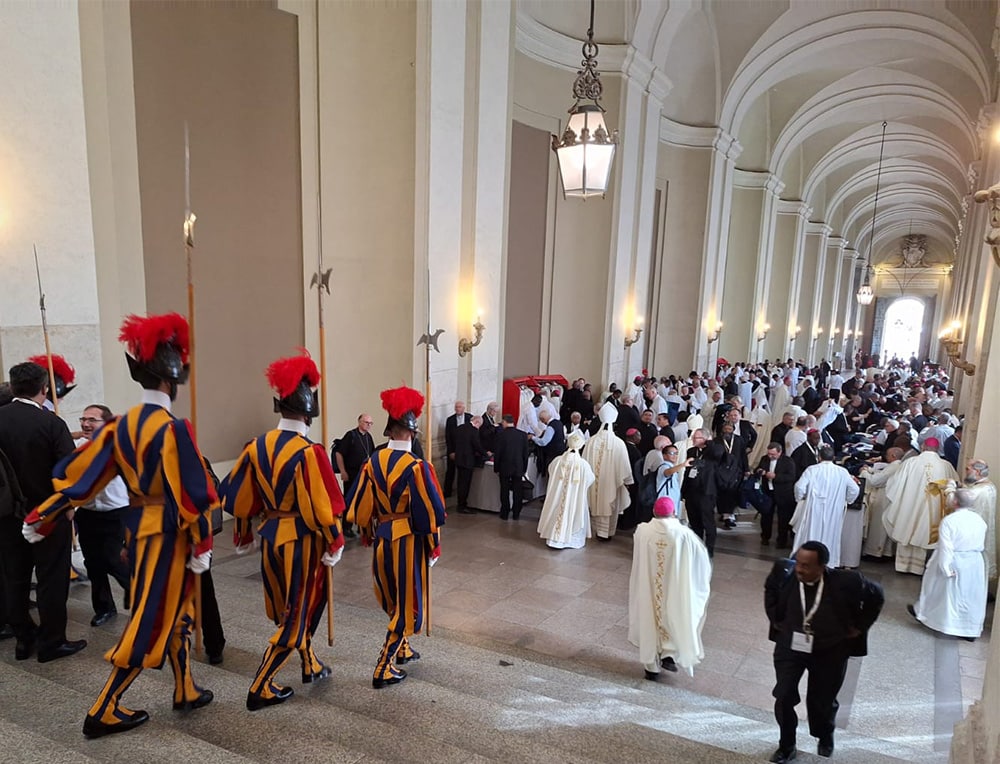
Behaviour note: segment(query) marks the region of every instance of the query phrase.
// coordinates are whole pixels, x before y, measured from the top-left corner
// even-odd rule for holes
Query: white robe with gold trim
[[[595,479],[592,468],[576,451],[570,450],[555,458],[549,466],[548,488],[538,525],[538,533],[552,548],[582,548],[591,534],[590,516],[588,504],[588,491]]]

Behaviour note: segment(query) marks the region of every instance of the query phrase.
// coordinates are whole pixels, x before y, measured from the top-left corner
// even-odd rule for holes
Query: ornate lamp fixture
[[[582,50],[584,58],[573,85],[574,104],[569,110],[569,119],[562,136],[552,135],[552,148],[557,157],[564,196],[586,198],[597,195],[604,197],[609,181],[618,139],[618,131],[614,130],[609,134],[604,121],[604,109],[600,104],[603,88],[597,68],[598,45],[593,41],[594,15],[594,0],[590,2],[590,24]],[[593,103],[580,103],[585,100]]]
[[[722,330],[723,326],[723,322],[718,322],[714,330],[709,332],[707,338],[708,344],[711,344],[719,340]]]
[[[627,333],[624,340],[624,346],[626,349],[638,342],[641,336],[643,329],[641,325],[643,321],[642,317],[637,317],[634,321],[635,325],[632,330]]]
[[[874,292],[870,284],[871,262],[871,255],[876,229],[877,211],[880,186],[880,178],[883,158],[885,135],[888,122],[883,121],[877,177],[875,198],[873,212],[872,225],[866,262],[864,280],[856,295],[857,302],[864,307],[870,305],[874,299]]]
[[[471,352],[473,348],[478,347],[482,340],[484,331],[486,327],[481,323],[481,317],[478,315],[476,321],[473,325],[475,336],[474,341],[467,338],[460,338],[458,345],[459,356],[463,357]]]

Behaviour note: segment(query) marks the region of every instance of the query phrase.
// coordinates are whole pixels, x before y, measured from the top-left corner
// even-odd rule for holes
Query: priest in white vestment
[[[770,434],[773,428],[782,421],[782,414],[773,414],[768,406],[764,383],[760,384],[752,396],[752,406],[747,417],[757,435],[754,447],[748,458],[748,463],[755,466],[765,454],[770,440]]]
[[[605,403],[598,412],[602,426],[598,433],[591,437],[584,448],[583,457],[592,468],[595,478],[588,495],[593,532],[600,539],[611,539],[617,530],[618,517],[630,504],[630,495],[627,486],[633,484],[634,480],[626,443],[615,435],[612,428],[618,416],[618,411],[611,403]]]
[[[841,567],[840,553],[843,527],[847,505],[856,499],[860,490],[857,482],[848,471],[833,462],[834,454],[832,447],[825,444],[818,449],[820,462],[807,468],[794,486],[794,493],[798,504],[790,524],[795,533],[795,538],[791,556],[805,541],[814,540],[822,542],[830,551],[829,568]]]
[[[899,448],[889,448],[885,454],[886,462],[879,462],[864,468],[863,475],[866,479],[866,526],[865,539],[862,549],[864,555],[877,558],[894,556],[895,544],[886,531],[883,520],[887,502],[885,488],[889,480],[901,468],[903,451]]]
[[[679,665],[690,675],[704,656],[701,634],[710,592],[711,564],[706,547],[698,536],[678,520],[674,500],[662,496],[653,506],[653,520],[636,526],[633,544],[633,557],[629,588],[629,619],[628,640],[639,648],[639,655],[647,679],[656,680],[661,668],[676,672]]]
[[[530,435],[540,435],[543,430],[540,426],[537,409],[533,402],[535,394],[530,388],[522,388],[519,399],[519,415],[516,428]]]
[[[984,548],[987,562],[987,574],[991,589],[995,592],[998,574],[997,561],[997,549],[1000,544],[997,534],[996,511],[996,488],[989,478],[989,466],[984,460],[973,458],[967,462],[963,488],[969,491],[972,497],[972,502],[968,508],[980,516],[987,525],[987,535]]]
[[[579,453],[586,441],[581,432],[573,431],[567,439],[567,451],[553,460],[549,466],[549,478],[547,492],[538,525],[538,533],[551,548],[583,548],[587,538],[592,537],[587,493],[595,478],[592,469]]]
[[[889,536],[897,543],[895,565],[896,571],[923,575],[926,559],[926,550],[936,547],[938,526],[942,516],[943,492],[939,489],[951,481],[956,481],[958,476],[953,467],[936,453],[939,445],[935,439],[928,439],[920,454],[903,460],[900,469],[887,481],[886,492],[887,506],[882,518]],[[934,483],[940,488],[934,490]]]
[[[925,625],[941,633],[973,640],[981,635],[985,618],[987,601],[987,590],[984,545],[988,525],[976,513],[968,508],[974,499],[965,489],[955,492],[959,508],[942,519],[938,529],[938,545],[927,564],[922,583],[920,596],[915,606],[908,606],[909,612]]]

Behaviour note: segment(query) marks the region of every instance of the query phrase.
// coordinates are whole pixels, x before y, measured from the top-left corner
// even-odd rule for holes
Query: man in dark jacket
[[[0,517],[0,562],[3,566],[9,620],[17,638],[14,658],[25,661],[33,654],[37,645],[39,662],[45,662],[73,654],[87,645],[85,640],[66,641],[67,616],[66,603],[68,596],[72,537],[71,520],[63,516],[54,522],[54,528],[42,541],[30,545],[22,534],[23,515]],[[44,502],[53,492],[52,477],[54,466],[75,449],[68,427],[61,418],[43,408],[48,386],[48,375],[40,365],[29,362],[13,366],[9,373],[14,401],[0,409],[0,448],[9,460],[25,498],[25,514]],[[39,622],[37,628],[29,613],[30,588],[33,570],[37,580],[36,596]]]
[[[773,691],[775,714],[780,730],[779,747],[769,760],[775,764],[784,764],[797,757],[795,738],[798,720],[795,707],[801,700],[798,689],[803,672],[809,672],[806,702],[810,734],[818,739],[817,755],[827,757],[833,754],[836,713],[839,707],[837,696],[844,680],[849,657],[867,655],[867,632],[876,620],[885,600],[881,587],[854,571],[826,569],[830,551],[819,541],[807,541],[797,550],[795,560],[777,560],[765,583],[765,608],[769,621],[769,639],[775,643],[774,656],[776,683]]]
[[[821,435],[818,429],[812,428],[807,433],[807,441],[796,449],[790,456],[796,468],[796,481],[800,477],[808,467],[819,463],[818,449],[821,444]]]
[[[691,529],[705,542],[709,555],[713,556],[716,537],[715,509],[717,489],[716,480],[717,458],[711,448],[707,429],[694,430],[691,438],[692,446],[684,457],[690,462],[685,469],[681,492]]]
[[[450,498],[456,476],[455,451],[455,444],[454,439],[457,428],[471,420],[471,415],[465,412],[465,403],[457,400],[454,405],[454,414],[447,417],[445,427],[445,436],[447,457],[445,479],[443,487],[443,495],[445,499]]]
[[[498,474],[500,483],[501,519],[507,520],[512,510],[515,521],[519,518],[523,501],[523,479],[527,468],[528,458],[528,442],[526,433],[515,428],[513,415],[504,415],[503,420],[503,428],[498,432],[494,457],[494,471]],[[513,508],[511,504],[510,493],[513,493]]]
[[[796,479],[796,470],[794,462],[783,453],[783,446],[777,442],[772,442],[758,464],[755,473],[760,485],[759,491],[753,494],[763,498],[762,502],[752,501],[761,514],[761,541],[764,546],[769,544],[772,533],[774,517],[777,513],[777,548],[790,548],[789,523],[795,509],[794,486]]]
[[[475,514],[475,509],[468,508],[468,498],[474,469],[481,467],[485,459],[485,453],[480,438],[481,417],[475,416],[468,422],[459,426],[455,431],[454,440],[455,465],[457,470],[458,512],[464,514]]]

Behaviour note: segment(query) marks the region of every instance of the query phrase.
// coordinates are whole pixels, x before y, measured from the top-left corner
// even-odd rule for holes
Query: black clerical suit
[[[375,451],[375,446],[373,438],[370,432],[362,432],[357,428],[352,428],[338,441],[337,450],[344,463],[343,487],[345,493],[349,491],[364,465]],[[336,464],[335,458],[331,460]]]
[[[774,660],[776,683],[773,691],[775,716],[781,732],[779,746],[784,751],[794,750],[798,718],[794,707],[801,701],[798,688],[803,672],[809,672],[806,703],[810,734],[819,739],[820,744],[832,746],[838,702],[836,698],[844,680],[849,657],[867,655],[867,632],[876,620],[885,600],[881,587],[854,571],[825,569],[822,598],[810,625],[812,632],[812,653],[792,650],[793,632],[802,632],[804,616],[800,597],[804,592],[806,612],[810,611],[818,593],[818,584],[801,586],[794,572],[795,560],[777,560],[765,583],[765,608],[769,621],[769,639],[775,643]]]
[[[717,441],[713,441],[713,447],[717,449],[718,460],[717,475],[717,495],[716,499],[717,511],[719,515],[726,515],[735,514],[739,499],[740,491],[745,473],[749,471],[747,453],[744,440],[739,435],[732,435],[728,441],[726,436],[720,437]]]
[[[501,519],[506,520],[512,511],[515,520],[519,518],[523,501],[523,478],[527,468],[528,458],[528,435],[512,426],[505,426],[497,433],[496,450],[494,454],[494,471],[498,474],[500,483]],[[510,493],[513,493],[513,508],[511,504]]]
[[[777,443],[784,448],[785,441],[785,437],[792,428],[782,422],[775,426],[770,433],[770,443]]]
[[[64,516],[55,521],[53,530],[45,539],[30,545],[22,535],[23,517],[0,517],[0,563],[3,567],[6,588],[5,595],[9,620],[18,641],[17,657],[29,657],[36,644],[41,654],[49,652],[66,641],[67,612],[66,608],[69,586],[72,533],[71,521]],[[74,444],[67,426],[57,415],[30,402],[18,399],[0,409],[0,450],[5,452],[17,476],[26,501],[25,512],[30,512],[53,494],[52,475],[54,467],[74,450]],[[36,597],[39,621],[37,628],[29,613],[30,588],[33,569],[37,580]]]
[[[796,479],[797,481],[808,467],[819,463],[818,449],[819,445],[814,448],[807,442],[795,448],[790,457],[795,465],[796,471]]]
[[[452,414],[446,420],[445,432],[446,446],[446,471],[443,489],[444,498],[449,498],[452,493],[456,475],[456,467],[453,455],[455,451],[455,433],[458,427],[471,420],[471,415],[464,413],[462,415]]]
[[[716,479],[717,457],[707,445],[701,448],[694,447],[687,450],[686,458],[691,460],[691,464],[685,468],[681,492],[691,530],[695,532],[704,541],[710,556],[714,555],[714,548],[717,532],[714,514],[717,494]]]
[[[481,444],[484,451],[492,454],[495,450],[496,435],[500,425],[492,419],[489,415],[484,413],[482,416],[482,424],[479,430],[479,435]]]
[[[803,402],[803,408],[807,414],[814,414],[819,408],[822,402],[821,396],[815,387],[810,386],[804,389],[802,394]]]
[[[468,498],[474,469],[481,467],[485,459],[485,452],[481,443],[480,432],[470,421],[459,426],[456,430],[454,437],[455,464],[457,473],[458,493],[458,509],[462,510],[468,508]]]
[[[760,481],[760,492],[765,499],[761,506],[755,505],[761,514],[761,532],[762,540],[769,541],[772,535],[774,515],[777,514],[778,525],[776,542],[779,548],[787,544],[789,540],[789,523],[795,509],[794,486],[796,479],[796,468],[791,458],[782,453],[776,461],[773,481],[762,476],[770,471],[770,457],[765,454],[756,467],[757,477]]]

